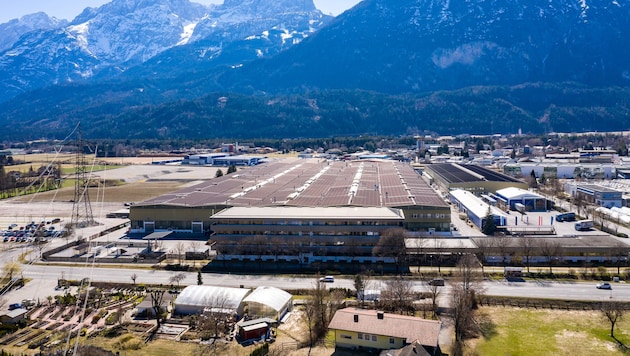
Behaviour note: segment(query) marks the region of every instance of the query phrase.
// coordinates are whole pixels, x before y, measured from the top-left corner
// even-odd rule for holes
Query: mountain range
[[[226,0],[222,5],[207,7],[184,0],[115,0],[97,9],[89,8],[68,24],[41,19],[42,27],[24,31],[18,40],[5,39],[0,61],[0,123],[11,128],[3,137],[32,138],[36,131],[42,136],[62,137],[79,120],[87,134],[96,137],[202,137],[322,136],[369,133],[398,134],[431,131],[450,133],[540,132],[627,129],[630,119],[627,87],[630,82],[630,2],[626,0],[524,0],[451,2],[447,0],[365,0],[334,19],[319,12],[310,0],[290,1]]]

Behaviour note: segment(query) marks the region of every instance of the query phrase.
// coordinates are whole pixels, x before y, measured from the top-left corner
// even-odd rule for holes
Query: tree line
[[[212,93],[200,98],[142,105],[135,102],[125,102],[126,98],[113,98],[122,102],[105,102],[94,105],[67,104],[70,113],[60,114],[55,106],[45,109],[38,105],[26,105],[14,108],[8,117],[25,119],[19,123],[3,122],[6,126],[15,129],[5,132],[5,139],[29,139],[32,132],[44,133],[62,139],[77,122],[71,118],[81,117],[86,138],[164,139],[245,138],[280,138],[380,135],[392,136],[421,134],[426,131],[452,135],[464,133],[478,134],[513,133],[521,131],[525,133],[615,131],[626,130],[629,122],[630,103],[627,99],[630,89],[621,87],[588,88],[572,83],[529,83],[517,86],[490,86],[429,93],[392,95],[360,90],[315,90],[302,94],[267,95],[253,96],[231,93]],[[48,119],[43,128],[39,117]]]
[[[61,185],[61,169],[60,165],[54,166],[41,166],[36,170],[31,166],[27,172],[8,171],[4,165],[0,164],[0,199],[8,198],[23,194],[27,194],[39,191],[44,191],[56,189]]]

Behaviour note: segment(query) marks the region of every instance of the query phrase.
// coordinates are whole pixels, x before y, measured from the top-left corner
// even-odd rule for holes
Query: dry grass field
[[[156,182],[147,182],[141,181],[115,186],[110,186],[103,188],[90,188],[89,192],[92,202],[97,202],[101,201],[106,202],[140,202],[159,195],[174,191],[182,187],[185,183],[172,181]],[[15,198],[19,202],[37,202],[68,201],[74,199],[74,187],[68,187],[55,191],[51,191]]]
[[[484,317],[486,336],[469,342],[468,355],[479,355],[498,356],[509,355],[516,356],[539,355],[543,356],[562,355],[583,356],[596,355],[628,355],[617,347],[616,343],[610,336],[610,324],[600,311],[570,311],[539,309],[531,309],[496,307],[485,307],[480,310]],[[627,344],[630,340],[629,328],[630,320],[626,318],[619,322],[615,329],[615,335],[618,339]]]

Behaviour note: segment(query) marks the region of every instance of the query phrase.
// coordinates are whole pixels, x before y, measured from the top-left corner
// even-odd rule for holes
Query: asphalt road
[[[137,275],[136,284],[162,284],[167,286],[172,284],[171,279],[177,272],[157,270],[137,269],[102,268],[86,266],[61,266],[31,265],[24,267],[23,276],[32,280],[26,286],[16,291],[9,292],[6,296],[11,302],[29,298],[38,299],[45,299],[48,295],[60,293],[54,289],[57,279],[62,278],[79,280],[87,277],[94,281],[101,281],[131,283],[132,273]],[[619,301],[630,301],[630,286],[622,283],[613,283],[612,291],[595,289],[596,282],[553,282],[540,280],[521,282],[491,281],[484,281],[485,294],[495,296],[515,296],[529,298],[543,298],[569,300],[600,301],[613,299]],[[305,289],[312,288],[316,282],[314,277],[307,277],[242,275],[209,273],[202,274],[204,285],[211,285],[233,287],[244,287],[271,286],[283,289]],[[330,287],[341,287],[353,289],[353,283],[352,279],[335,278],[335,282],[325,284]],[[188,272],[185,279],[180,282],[181,286],[197,284],[197,272]],[[427,291],[423,281],[414,281],[414,289],[418,291]],[[382,282],[375,280],[372,288],[380,290]],[[444,291],[448,295],[449,287],[448,280]]]

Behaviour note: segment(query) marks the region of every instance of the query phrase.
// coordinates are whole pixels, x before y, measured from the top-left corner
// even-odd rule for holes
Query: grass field
[[[469,341],[469,355],[497,356],[560,355],[582,356],[595,355],[628,355],[618,348],[616,343],[610,336],[610,322],[598,311],[572,311],[542,310],[496,307],[485,307],[480,310],[483,316],[486,337]],[[615,336],[625,344],[630,343],[630,335],[628,331],[630,324],[630,318],[618,323],[615,329]]]
[[[109,186],[102,189],[92,188],[88,189],[92,202],[104,201],[105,202],[140,202],[156,196],[174,191],[181,187],[183,183],[179,182],[135,182],[117,186]],[[50,191],[22,197],[18,198],[18,201],[49,202],[54,199],[56,201],[68,201],[74,199],[74,182],[67,187],[54,191]]]

